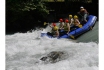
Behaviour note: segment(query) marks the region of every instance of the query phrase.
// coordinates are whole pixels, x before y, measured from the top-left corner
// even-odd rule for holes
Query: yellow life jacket
[[[78,20],[79,19],[74,19],[74,25],[80,27],[81,29],[82,26]]]
[[[63,29],[64,27],[64,31],[68,31],[68,29],[67,24],[64,24]]]
[[[77,19],[74,19],[74,25],[77,26],[79,25],[79,21],[78,23]]]

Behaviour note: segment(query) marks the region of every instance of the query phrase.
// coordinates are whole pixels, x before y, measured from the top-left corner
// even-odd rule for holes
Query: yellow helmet
[[[77,19],[79,17],[76,15],[75,14],[74,19]]]
[[[58,30],[58,27],[56,26],[52,28],[54,29],[52,30]]]
[[[70,18],[72,18],[72,15],[69,15]]]

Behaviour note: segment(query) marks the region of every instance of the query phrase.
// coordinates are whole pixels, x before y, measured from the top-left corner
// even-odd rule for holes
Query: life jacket
[[[61,28],[64,24],[64,22],[60,22],[59,28],[60,26]]]
[[[52,29],[51,33],[55,35],[56,35],[57,31],[53,31]]]
[[[79,20],[78,19],[74,19],[74,25],[77,26],[80,24]]]
[[[56,34],[56,33],[58,29],[58,27],[56,26],[54,27],[52,28],[51,32],[52,34]],[[57,29],[54,28],[56,27]]]
[[[68,31],[68,28],[66,22],[63,27],[64,29],[64,31]]]
[[[74,25],[80,27],[81,29],[82,25],[80,23],[78,19],[74,19]]]

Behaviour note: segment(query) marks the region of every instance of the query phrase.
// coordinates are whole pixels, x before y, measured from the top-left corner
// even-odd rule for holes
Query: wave
[[[42,39],[40,36],[41,31],[39,30],[35,30],[35,31],[24,33],[16,33],[12,35],[6,35],[6,70],[17,70],[15,69],[20,70],[98,70],[98,43],[91,41],[93,42],[77,42],[77,40],[65,39],[60,39],[44,37]],[[45,63],[42,61],[40,61],[40,58],[53,51],[63,51],[67,53],[66,58],[67,56],[67,58],[55,63]]]

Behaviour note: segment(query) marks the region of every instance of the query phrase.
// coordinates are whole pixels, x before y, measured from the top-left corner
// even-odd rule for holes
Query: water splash
[[[24,33],[16,33],[13,35],[6,35],[6,70],[98,70],[98,44],[94,42],[83,43],[83,42],[76,43],[76,41],[69,39],[60,39],[44,37],[42,39],[39,34],[40,34],[41,31],[39,30],[37,31],[36,29],[36,31]],[[41,61],[40,60],[41,57],[48,54],[49,53],[53,51],[63,51],[67,53],[69,55],[66,55],[67,58],[58,62],[54,63],[45,63]]]

